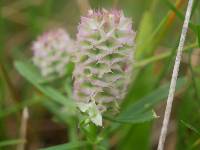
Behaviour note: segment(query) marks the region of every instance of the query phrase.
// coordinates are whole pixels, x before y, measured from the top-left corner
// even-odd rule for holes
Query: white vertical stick
[[[166,108],[164,118],[163,123],[159,140],[159,142],[157,150],[162,150],[164,149],[164,145],[167,133],[168,125],[170,117],[172,106],[175,90],[177,78],[178,76],[179,69],[182,53],[185,41],[186,35],[188,28],[190,18],[192,9],[193,1],[194,0],[189,0],[187,9],[183,26],[180,40],[177,53],[174,67],[172,75],[170,87],[168,96]]]

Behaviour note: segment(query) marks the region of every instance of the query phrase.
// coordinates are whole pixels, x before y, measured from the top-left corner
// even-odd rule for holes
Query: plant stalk
[[[192,10],[193,2],[193,0],[189,0],[185,17],[184,24],[183,24],[181,36],[179,44],[177,53],[174,67],[172,75],[170,87],[167,102],[164,118],[163,123],[159,140],[158,148],[156,149],[161,150],[165,149],[164,148],[164,145],[166,138],[169,121],[172,108],[172,107],[174,96],[176,84],[177,79],[179,70],[180,63],[184,45],[187,32],[189,23]]]

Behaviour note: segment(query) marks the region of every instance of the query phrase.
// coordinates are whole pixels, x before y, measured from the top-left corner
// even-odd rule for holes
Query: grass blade
[[[200,136],[200,131],[199,131],[194,127],[190,124],[185,122],[186,121],[181,120],[181,123],[186,127],[192,131]]]
[[[72,143],[63,144],[51,147],[47,148],[43,148],[39,150],[74,150],[74,149],[83,147],[88,145],[88,142],[70,142]]]
[[[15,66],[19,73],[35,87],[46,96],[51,99],[60,104],[63,105],[68,106],[66,107],[70,109],[69,110],[73,112],[75,109],[75,107],[73,101],[68,98],[67,98],[58,91],[50,86],[44,85],[39,84],[41,80],[41,76],[37,73],[36,69],[30,64],[18,61],[16,63],[15,61]]]
[[[12,140],[0,141],[0,147],[10,146],[13,145],[17,145],[17,144],[25,142],[24,140],[18,139],[14,139],[16,140]]]
[[[130,115],[126,117],[122,117],[120,116],[116,118],[108,117],[109,116],[104,116],[104,118],[105,118],[112,121],[120,123],[131,123],[129,124],[141,123],[152,120],[156,118],[157,118],[157,116],[155,112],[153,111],[148,111],[146,112],[133,115]]]

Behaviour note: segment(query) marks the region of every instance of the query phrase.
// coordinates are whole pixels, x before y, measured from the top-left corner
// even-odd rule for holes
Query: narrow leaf
[[[120,116],[116,118],[108,117],[109,116],[104,116],[106,119],[120,123],[130,123],[134,124],[136,123],[140,123],[152,120],[156,118],[157,118],[157,116],[155,112],[153,111],[146,111],[148,112],[140,113],[135,115],[131,115],[126,117],[120,117]]]
[[[156,90],[155,90],[146,96],[139,100],[137,102],[130,105],[121,112],[119,116],[121,118],[132,115],[142,113],[140,112],[144,112],[153,108],[153,106],[162,100],[166,99],[168,94],[169,84],[169,83],[162,86]],[[177,82],[177,87],[175,88],[180,89],[186,82],[185,78],[179,78]]]
[[[145,55],[149,54],[150,53],[149,50],[151,46],[151,42],[148,40],[151,36],[153,31],[153,20],[152,13],[150,11],[146,11],[144,14],[140,24],[139,30],[137,38],[137,43],[136,58],[140,59],[141,58]]]
[[[185,16],[172,4],[169,0],[164,0],[161,2],[163,2],[168,5],[169,8],[176,13],[177,17],[183,21],[184,21]],[[195,25],[193,23],[189,22],[189,26],[194,32],[195,30]]]
[[[200,136],[200,131],[198,131],[195,127],[190,124],[185,122],[186,121],[181,120],[181,123],[186,127],[192,131]]]
[[[41,92],[46,96],[49,98],[62,105],[66,105],[69,110],[73,111],[75,107],[73,101],[68,98],[67,98],[60,93],[60,92],[53,88],[47,85],[44,85],[40,84],[41,79],[42,80],[40,75],[36,70],[33,65],[29,64],[31,63],[26,63],[18,61],[16,63],[15,61],[15,66],[18,71],[22,76]]]
[[[51,147],[47,148],[43,148],[39,150],[74,150],[74,149],[83,147],[88,145],[88,142],[70,142],[72,143],[63,144]]]
[[[167,98],[169,86],[169,83],[168,83],[155,90],[146,96],[141,99],[125,108],[123,108],[122,112],[115,118],[105,116],[106,119],[108,119],[119,122],[130,123],[137,123],[151,120],[157,117],[154,112],[151,111],[152,108],[161,101]],[[186,82],[185,78],[179,78],[177,82],[177,89],[180,89]],[[141,117],[141,121],[140,119]]]
[[[14,139],[16,140],[12,140],[0,141],[0,147],[2,147],[14,145],[21,143],[24,143],[25,141],[21,139]]]

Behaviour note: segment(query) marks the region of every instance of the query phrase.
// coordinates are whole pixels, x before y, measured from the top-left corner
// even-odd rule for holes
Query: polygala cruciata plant
[[[81,21],[78,27],[77,41],[78,49],[76,53],[76,58],[77,58],[73,74],[74,80],[74,84],[73,95],[79,109],[88,117],[90,121],[99,126],[102,126],[102,113],[111,108],[115,108],[116,104],[122,100],[126,94],[127,88],[131,81],[131,77],[133,72],[134,52],[135,43],[134,41],[135,37],[135,33],[132,28],[132,22],[130,18],[125,17],[122,11],[118,10],[107,10],[103,9],[101,10],[89,10],[87,15],[85,17],[81,17]]]
[[[37,39],[33,44],[32,48],[33,52],[33,60],[34,64],[38,67],[43,77],[52,78],[61,77],[65,74],[67,67],[66,65],[70,62],[72,52],[74,48],[74,42],[69,36],[67,32],[63,29],[59,28],[45,33],[39,37]]]

